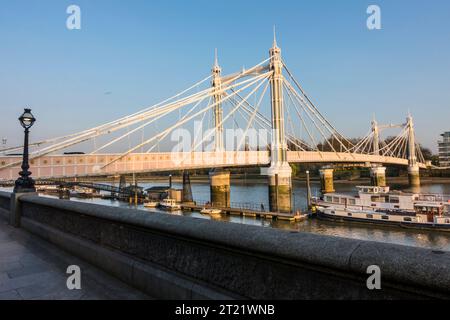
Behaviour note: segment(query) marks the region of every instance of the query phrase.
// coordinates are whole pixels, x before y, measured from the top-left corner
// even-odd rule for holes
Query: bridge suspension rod
[[[149,143],[163,135],[167,131],[171,131],[175,129],[194,118],[203,113],[209,110],[222,101],[218,101],[205,108],[185,119],[176,123],[176,124],[153,137],[134,147],[130,149],[121,155],[115,158],[103,166],[102,169],[119,160],[135,150]],[[269,74],[264,74],[254,78],[251,82],[238,90],[241,91],[247,88],[257,82],[261,79],[267,77]],[[222,102],[228,98],[227,96]],[[242,82],[248,82],[247,80]],[[220,89],[223,90],[225,89]]]

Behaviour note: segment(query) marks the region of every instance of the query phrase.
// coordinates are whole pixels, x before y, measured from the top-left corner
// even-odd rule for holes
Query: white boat
[[[157,201],[148,201],[143,203],[144,207],[149,208],[156,208],[159,204],[159,202]]]
[[[37,185],[36,188],[37,191],[40,192],[58,192],[59,190],[59,186],[55,185]]]
[[[322,198],[313,200],[317,210],[318,217],[339,221],[371,223],[399,226],[408,228],[425,229],[445,231],[450,231],[450,196],[428,194],[408,193],[397,191],[390,191],[389,187],[357,186],[358,193],[354,195],[339,193],[325,193]]]
[[[218,215],[222,213],[223,212],[219,209],[209,208],[203,208],[200,212],[201,214]]]
[[[159,207],[164,210],[173,211],[182,209],[181,208],[181,207],[179,204],[178,205],[174,199],[166,198],[159,203]]]

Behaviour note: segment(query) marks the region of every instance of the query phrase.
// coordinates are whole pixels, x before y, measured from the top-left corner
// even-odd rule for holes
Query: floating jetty
[[[308,216],[306,214],[274,212],[260,211],[255,210],[238,208],[222,207],[215,207],[213,208],[221,210],[222,214],[226,214],[234,216],[253,217],[258,217],[263,219],[278,220],[288,221],[293,222],[305,220]],[[182,210],[191,211],[201,211],[205,206],[195,204],[191,203],[182,203],[181,206]]]

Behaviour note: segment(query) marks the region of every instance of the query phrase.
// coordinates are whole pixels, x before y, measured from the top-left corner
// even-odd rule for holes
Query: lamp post
[[[20,123],[25,130],[24,142],[23,159],[21,169],[23,170],[19,172],[20,177],[15,181],[14,193],[19,193],[36,192],[34,180],[30,177],[31,173],[29,170],[29,159],[28,144],[29,130],[36,120],[31,112],[31,109],[25,108],[23,114],[19,118]]]

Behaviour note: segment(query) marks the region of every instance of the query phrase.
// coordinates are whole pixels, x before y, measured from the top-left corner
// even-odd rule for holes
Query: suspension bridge
[[[99,126],[68,135],[30,143],[30,164],[34,179],[44,179],[117,175],[133,173],[211,168],[210,178],[212,195],[217,202],[229,202],[229,173],[223,169],[234,167],[261,167],[264,174],[269,177],[269,197],[272,210],[290,210],[291,168],[289,163],[362,164],[372,167],[373,182],[378,185],[385,184],[384,165],[407,166],[411,185],[419,185],[419,169],[427,166],[415,137],[413,119],[409,114],[404,124],[379,125],[374,119],[368,133],[361,139],[348,139],[331,124],[307,94],[284,61],[274,35],[273,45],[269,51],[269,57],[251,68],[243,69],[235,73],[223,75],[216,53],[213,67],[210,75],[179,93],[153,106]],[[0,181],[14,180],[20,170],[22,145],[0,149]],[[324,191],[332,191],[332,169],[326,167],[322,172]],[[399,133],[389,141],[381,139],[381,132],[388,129],[398,129]]]

